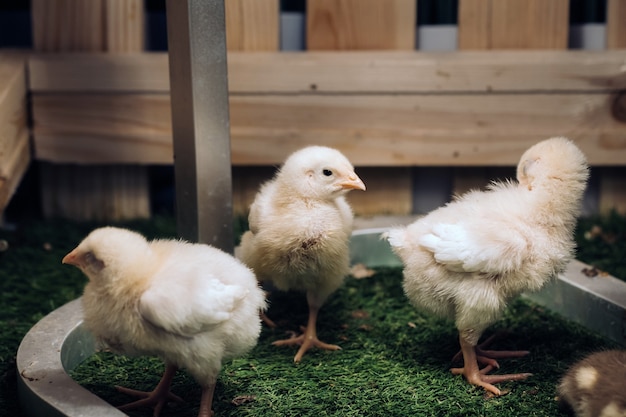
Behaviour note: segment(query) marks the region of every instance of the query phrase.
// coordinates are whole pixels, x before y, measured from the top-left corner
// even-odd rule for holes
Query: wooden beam
[[[31,9],[34,50],[41,52],[76,51],[105,51],[104,25],[105,21],[102,15],[104,11],[104,0],[31,0]]]
[[[569,25],[569,0],[461,0],[459,6],[459,16],[458,39],[459,49],[563,49],[567,48]]]
[[[1,53],[0,58],[0,214],[5,209],[19,184],[31,160],[30,136],[27,124],[27,110],[26,99],[27,95],[26,82],[26,57],[19,54]]]
[[[609,51],[480,51],[445,53],[397,52],[389,51],[368,52],[250,53],[230,53],[228,57],[229,71],[229,89],[231,94],[258,94],[389,93],[471,93],[550,92],[581,91],[594,92],[615,91],[626,88],[626,74],[623,70],[626,50]],[[139,53],[134,54],[39,54],[31,57],[29,63],[30,90],[35,93],[72,92],[169,93],[168,56],[163,53]]]
[[[509,165],[517,163],[519,156],[525,149],[539,140],[558,135],[569,136],[579,143],[593,165],[623,165],[626,161],[626,137],[623,123],[615,109],[624,105],[625,96],[612,94],[553,93],[547,94],[522,94],[366,95],[275,95],[231,96],[231,130],[233,163],[237,165],[261,165],[281,163],[290,152],[308,144],[319,144],[337,147],[344,151],[354,164],[364,166],[455,165]],[[163,116],[169,111],[169,97],[164,94],[77,95],[47,94],[33,97],[37,157],[44,160],[88,163],[107,162],[172,163],[169,119]]]
[[[362,50],[403,49],[410,50],[415,49],[416,9],[416,0],[307,0],[307,49],[312,50]]]
[[[105,50],[113,52],[136,52],[145,49],[145,19],[144,0],[105,0],[104,4],[106,29],[105,32]]]
[[[626,48],[626,0],[607,0],[607,47],[610,49]]]
[[[227,35],[227,49],[230,51],[279,51],[279,4],[278,0],[225,0],[225,8],[226,27]]]

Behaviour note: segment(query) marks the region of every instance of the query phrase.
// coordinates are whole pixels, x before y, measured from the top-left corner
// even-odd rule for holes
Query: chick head
[[[538,186],[545,187],[551,184],[562,184],[568,187],[579,185],[583,191],[589,174],[586,157],[572,141],[564,137],[555,137],[540,142],[531,147],[523,154],[517,168],[517,178],[520,184],[526,186],[530,190]]]
[[[62,263],[76,266],[92,281],[106,278],[111,280],[128,275],[138,266],[149,260],[150,250],[149,244],[141,234],[126,229],[111,227],[103,227],[94,230],[73,250],[63,258]]]
[[[297,151],[287,158],[281,169],[278,177],[280,181],[287,184],[294,190],[302,196],[312,198],[333,199],[353,189],[365,190],[366,188],[363,182],[356,174],[352,165],[344,155],[336,149],[320,146],[310,146]]]

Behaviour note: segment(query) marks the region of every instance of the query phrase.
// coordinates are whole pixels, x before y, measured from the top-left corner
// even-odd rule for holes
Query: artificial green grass
[[[503,383],[498,386],[509,394],[496,398],[486,398],[483,389],[470,386],[464,379],[449,372],[450,360],[458,349],[457,334],[452,323],[418,312],[408,304],[402,291],[400,269],[379,269],[373,277],[362,279],[348,278],[345,285],[325,305],[319,318],[319,335],[322,340],[340,345],[343,350],[334,352],[314,350],[308,352],[300,364],[292,363],[296,348],[274,347],[270,342],[286,336],[285,331],[295,330],[306,321],[307,310],[304,297],[296,293],[272,294],[269,316],[277,320],[279,329],[264,328],[257,347],[246,357],[225,364],[217,385],[214,409],[218,416],[428,416],[562,416],[555,400],[555,386],[568,365],[589,352],[615,345],[524,300],[516,300],[492,330],[505,329],[511,333],[494,347],[504,349],[530,349],[530,355],[522,359],[501,361],[501,373],[532,372],[533,376],[526,381]],[[71,374],[77,381],[112,404],[121,405],[131,400],[113,389],[114,384],[150,390],[156,385],[164,367],[158,359],[131,359],[101,352],[84,363]],[[172,389],[186,401],[166,409],[163,416],[196,416],[200,395],[199,387],[188,375],[180,373]],[[128,413],[132,416],[150,416],[151,409]],[[238,399],[248,399],[244,404],[235,405]]]
[[[411,307],[402,293],[400,269],[378,271],[373,277],[360,280],[348,278],[345,286],[332,296],[320,313],[319,332],[322,340],[343,346],[339,352],[309,351],[299,366],[292,363],[295,349],[272,347],[270,342],[286,336],[285,330],[295,330],[306,321],[306,305],[302,295],[274,293],[269,315],[281,325],[277,330],[264,329],[257,347],[246,357],[225,364],[219,379],[214,404],[215,415],[250,416],[366,415],[509,416],[513,415],[560,416],[554,396],[555,384],[568,366],[588,352],[614,346],[609,342],[524,300],[517,300],[493,329],[509,329],[513,335],[494,346],[503,349],[530,349],[531,353],[527,358],[501,361],[502,373],[533,372],[534,376],[525,381],[501,384],[499,388],[511,391],[502,397],[485,399],[482,390],[468,385],[462,378],[449,374],[450,359],[458,348],[457,334],[451,323],[418,312]],[[32,325],[51,311],[80,295],[87,279],[75,268],[59,264],[61,258],[98,224],[80,224],[64,221],[36,221],[22,224],[16,231],[0,230],[0,239],[8,240],[9,248],[0,255],[0,415],[20,416],[16,391],[15,354],[22,338]],[[77,368],[72,375],[85,386],[117,406],[131,400],[112,389],[114,384],[152,390],[160,377],[164,367],[158,359],[140,358],[133,359],[99,352]],[[179,372],[172,388],[186,402],[166,408],[162,416],[196,415],[200,394],[199,386],[183,372]],[[149,221],[121,224],[146,234],[149,238],[175,236],[174,219],[157,217]],[[130,414],[136,416],[151,415],[151,409]],[[235,227],[245,227],[241,221]]]
[[[577,259],[583,262],[587,263],[620,279],[626,281],[626,263],[624,260],[624,254],[626,254],[626,216],[620,214],[612,210],[608,215],[598,215],[580,219],[576,232],[577,250]]]

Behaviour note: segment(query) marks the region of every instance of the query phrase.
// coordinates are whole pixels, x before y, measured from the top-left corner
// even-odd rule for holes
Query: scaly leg
[[[167,401],[171,401],[184,402],[181,398],[171,393],[170,388],[172,380],[177,370],[177,367],[173,365],[167,365],[164,373],[157,387],[152,392],[146,392],[118,386],[115,387],[118,391],[129,395],[143,398],[141,399],[121,406],[117,408],[122,411],[125,411],[144,406],[154,406],[153,416],[158,417],[160,413]]]
[[[506,332],[497,332],[475,347],[478,363],[496,368],[500,368],[496,359],[519,358],[527,355],[530,351],[505,351],[483,350],[488,347],[495,341],[503,337]],[[459,362],[463,356],[461,350],[453,357],[452,362]]]
[[[478,359],[476,353],[476,346],[473,345],[460,337],[461,350],[464,361],[464,368],[452,368],[451,372],[456,375],[462,374],[470,384],[481,386],[486,390],[496,395],[501,395],[501,391],[492,384],[498,383],[506,381],[522,380],[532,375],[528,373],[493,375],[486,375],[486,373],[492,370],[494,366],[489,364],[481,371],[478,366]]]
[[[288,339],[276,341],[272,343],[274,346],[301,345],[294,359],[294,362],[300,362],[303,356],[310,348],[314,346],[321,349],[332,350],[338,350],[342,349],[338,345],[333,345],[322,342],[318,339],[316,331],[316,323],[319,310],[319,307],[309,304],[309,316],[306,328],[303,334],[297,337],[293,337]]]
[[[211,383],[207,388],[203,387],[198,417],[213,417],[212,405],[213,395],[214,395],[215,383]]]

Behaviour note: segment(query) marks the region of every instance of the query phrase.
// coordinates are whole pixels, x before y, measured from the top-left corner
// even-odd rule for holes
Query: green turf
[[[624,260],[624,254],[626,254],[626,217],[615,212],[612,212],[607,215],[599,216],[599,215],[581,219],[577,227],[576,238],[578,246],[577,253],[577,259],[590,264],[603,271],[605,271],[618,278],[626,281],[626,263]]]
[[[285,330],[295,330],[307,319],[304,298],[297,294],[273,294],[269,315],[280,324],[277,330],[264,329],[258,345],[247,357],[226,363],[219,379],[214,406],[217,415],[248,416],[368,415],[403,416],[559,416],[555,395],[555,384],[568,365],[588,352],[614,345],[523,300],[516,301],[491,331],[508,328],[513,335],[497,344],[498,348],[529,349],[532,353],[524,359],[501,361],[501,372],[531,372],[536,374],[526,381],[501,384],[500,388],[511,392],[501,397],[486,399],[482,390],[469,386],[464,380],[449,373],[450,359],[458,348],[456,331],[451,323],[418,312],[409,305],[402,292],[400,269],[378,270],[373,277],[360,280],[348,278],[345,286],[333,295],[321,312],[319,331],[322,340],[341,345],[343,349],[337,352],[310,351],[298,366],[291,363],[296,349],[272,347],[269,343],[285,336]],[[49,312],[81,294],[85,279],[77,269],[59,264],[62,256],[75,246],[95,225],[56,221],[30,222],[13,232],[0,231],[0,238],[9,241],[9,249],[0,255],[0,415],[19,416],[16,394],[15,356],[20,340],[30,327]],[[129,400],[112,389],[113,383],[149,390],[157,383],[164,366],[156,359],[132,359],[100,352],[76,369],[74,377],[91,390],[116,405]],[[196,415],[200,392],[198,385],[183,372],[179,372],[172,389],[187,402],[166,408],[162,416]],[[157,218],[147,222],[136,222],[126,225],[151,237],[175,235],[173,219]],[[131,415],[151,415],[150,410]],[[243,405],[234,405],[233,400],[243,400]]]

